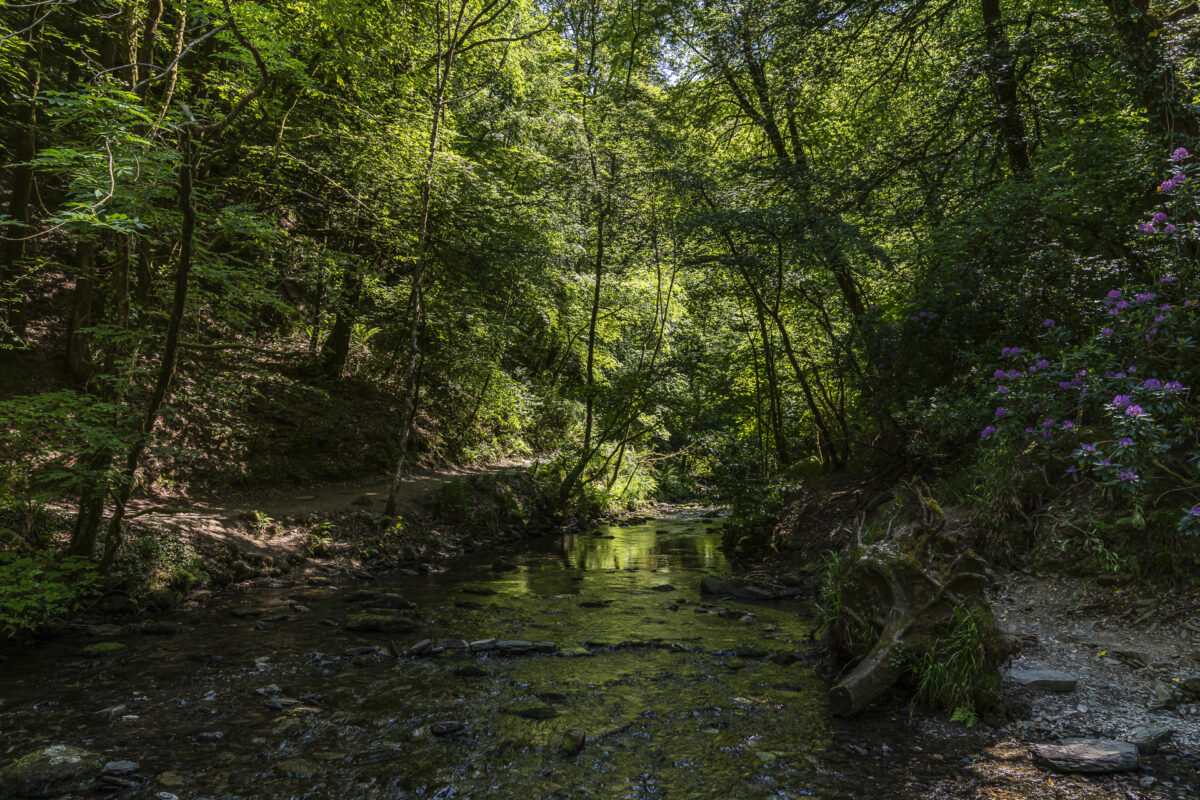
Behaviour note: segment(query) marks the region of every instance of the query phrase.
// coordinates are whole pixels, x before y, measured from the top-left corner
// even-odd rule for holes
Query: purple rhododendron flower
[[[1164,233],[1170,234],[1176,232],[1177,229],[1175,225],[1171,223],[1167,223],[1164,227]]]
[[[1069,474],[1074,474],[1078,472],[1077,468],[1073,466],[1066,468],[1066,473]]]
[[[1073,421],[1068,419],[1061,422],[1061,426],[1064,430],[1068,430],[1072,429],[1076,426]]]
[[[1049,428],[1055,426],[1055,420],[1051,418],[1046,418],[1042,424],[1044,428]]]
[[[1125,410],[1125,415],[1127,416],[1136,418],[1144,415],[1143,409],[1137,405],[1129,405]]]
[[[1011,369],[1006,372],[1006,377],[1011,378],[1015,378],[1020,377],[1021,374],[1019,370]]]
[[[1134,440],[1129,437],[1122,437],[1118,442],[1118,446],[1123,448],[1124,447],[1131,446],[1134,444]]]
[[[993,374],[993,378],[998,380],[1006,377],[1006,374],[1004,370],[996,369]]]
[[[1008,412],[1005,407],[998,407],[995,409],[994,416],[1000,418],[1006,416]]]
[[[1169,192],[1173,191],[1176,187],[1176,183],[1172,179],[1168,179],[1158,186],[1160,192]]]
[[[1130,405],[1131,401],[1131,397],[1124,395],[1116,395],[1112,401],[1112,405],[1117,408],[1122,408]]]
[[[1112,464],[1111,460],[1106,458],[1099,463],[1103,466],[1111,466]]]
[[[1123,310],[1131,305],[1125,300],[1121,300],[1115,304],[1115,308],[1119,310]]]
[[[1131,470],[1124,470],[1119,473],[1118,477],[1123,482],[1130,482],[1139,480],[1137,474]]]
[[[1001,394],[1005,394],[1009,391],[1007,387],[1003,385],[998,385],[996,391]]]
[[[1036,362],[1036,366],[1042,369],[1049,368],[1050,364],[1048,360],[1044,359],[1040,359]]]
[[[1135,298],[1135,302],[1141,303],[1150,301],[1156,298],[1156,294],[1152,293],[1138,293]]]
[[[1156,323],[1160,323],[1164,321],[1165,321],[1165,317],[1160,314],[1155,316],[1154,320]]]
[[[1023,431],[1027,434],[1032,434],[1035,430],[1031,427],[1026,427]]]
[[[1114,332],[1112,328],[1104,328],[1100,331],[1102,336],[1107,337],[1111,336]]]
[[[1165,389],[1172,391],[1182,391],[1184,388],[1180,382],[1176,381],[1170,381],[1165,384]]]
[[[1072,386],[1071,382],[1067,381],[1060,381],[1058,385],[1060,389],[1068,389]]]
[[[1162,384],[1157,378],[1151,378],[1146,380],[1143,384],[1143,388],[1150,390],[1157,390],[1162,389]]]
[[[1055,327],[1055,320],[1051,318],[1046,318],[1043,323],[1043,327]]]
[[[1200,506],[1193,506],[1189,511],[1190,514],[1194,516],[1200,516]]]
[[[1168,216],[1165,212],[1159,211],[1154,214],[1152,219],[1154,223],[1161,223],[1167,221]]]
[[[1098,450],[1094,444],[1086,444],[1086,443],[1081,446],[1082,450],[1086,452],[1095,452]]]
[[[997,430],[994,426],[988,425],[982,430],[980,434],[981,438],[985,438],[997,432]]]
[[[1170,303],[1165,303],[1159,306],[1159,311],[1169,311],[1172,307]]]
[[[1147,222],[1137,224],[1137,232],[1144,234],[1152,234],[1156,232],[1156,229],[1153,223]]]
[[[1176,161],[1185,159],[1189,154],[1188,150],[1183,147],[1178,147],[1171,155],[1171,160]]]
[[[1114,300],[1119,299],[1122,295],[1122,291],[1115,289],[1109,291],[1107,295],[1107,299]]]

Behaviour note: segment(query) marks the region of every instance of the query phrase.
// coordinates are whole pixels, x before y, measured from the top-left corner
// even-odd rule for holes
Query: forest
[[[1090,582],[1085,605],[1161,616],[1164,634],[1200,608],[1200,327],[1195,275],[1200,256],[1200,5],[1179,0],[716,0],[7,0],[0,11],[0,638],[21,646],[79,628],[96,614],[169,612],[198,591],[288,577],[277,554],[218,568],[208,546],[172,527],[179,510],[224,497],[315,496],[331,484],[378,484],[356,513],[268,514],[268,500],[242,502],[247,536],[296,535],[291,569],[342,554],[368,565],[425,569],[436,550],[519,553],[512,530],[579,531],[693,503],[720,509],[719,551],[737,573],[780,588],[797,573],[831,653],[834,711],[857,714],[900,683],[924,705],[970,724],[996,704],[987,680],[1017,649],[972,581],[1000,570],[1005,588],[1044,573]],[[414,503],[412,481],[444,468],[485,470]],[[950,646],[970,629],[971,666],[957,667]],[[748,599],[740,576],[713,593]]]

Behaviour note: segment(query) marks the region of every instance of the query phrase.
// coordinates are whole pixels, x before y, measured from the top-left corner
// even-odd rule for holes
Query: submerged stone
[[[559,744],[559,753],[564,757],[572,757],[581,752],[586,743],[586,731],[580,728],[573,728],[564,732]]]
[[[90,645],[82,649],[81,655],[88,658],[101,658],[117,654],[126,649],[126,645],[118,642],[107,641]]]
[[[533,720],[545,720],[554,718],[559,716],[559,712],[551,706],[545,705],[510,705],[502,708],[501,712]]]
[[[362,613],[350,615],[347,619],[344,627],[348,630],[362,632],[394,633],[411,632],[417,628],[417,623],[409,618],[393,614],[379,613]]]

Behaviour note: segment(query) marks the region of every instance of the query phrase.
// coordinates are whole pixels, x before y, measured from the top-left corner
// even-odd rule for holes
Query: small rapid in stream
[[[822,790],[821,752],[830,739],[820,683],[807,660],[811,624],[795,601],[759,603],[715,601],[698,593],[701,577],[728,573],[714,521],[693,508],[637,525],[605,527],[532,545],[528,552],[488,553],[460,560],[443,574],[397,575],[349,586],[280,585],[217,598],[167,617],[179,630],[171,636],[101,630],[126,648],[101,659],[81,657],[82,648],[104,639],[73,634],[5,655],[0,665],[0,763],[39,747],[66,742],[139,765],[118,797],[241,798],[756,798],[842,795]],[[415,603],[415,633],[349,632],[343,623],[361,609],[347,598],[365,589],[400,594]],[[557,653],[469,653],[454,649],[421,657],[391,657],[390,639],[403,651],[421,639],[494,639],[557,643]],[[561,753],[564,734],[573,728],[586,731],[587,743],[574,756]]]

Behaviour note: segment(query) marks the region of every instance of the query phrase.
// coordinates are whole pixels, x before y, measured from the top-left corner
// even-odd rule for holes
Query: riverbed
[[[611,526],[543,541],[524,552],[476,554],[440,574],[397,574],[351,586],[277,584],[215,599],[151,624],[103,627],[7,654],[0,712],[0,751],[7,757],[62,742],[137,763],[121,796],[242,798],[559,797],[681,798],[806,796],[814,793],[819,753],[829,742],[820,682],[809,663],[812,625],[795,600],[761,603],[714,601],[697,591],[702,576],[728,574],[715,521],[694,509],[635,525]],[[372,604],[371,595],[410,600],[416,608],[381,613],[404,615],[417,624],[411,632],[348,631],[346,622]],[[125,646],[105,655],[84,657],[85,648],[108,640]]]
[[[814,623],[802,598],[756,602],[721,599],[699,592],[704,576],[724,577],[732,571],[720,549],[719,519],[693,507],[631,525],[613,525],[460,558],[443,571],[400,571],[340,585],[326,578],[285,581],[221,594],[156,617],[95,626],[0,654],[0,768],[22,755],[57,744],[82,747],[117,765],[85,794],[145,800],[224,800],[464,798],[627,798],[631,800],[738,798],[1059,798],[1091,800],[1192,798],[1196,754],[1149,756],[1141,771],[1116,775],[1065,776],[1046,773],[1029,762],[1028,741],[1015,733],[1023,723],[968,728],[939,713],[914,712],[899,695],[849,721],[830,718],[818,669],[829,666],[813,636]],[[388,631],[357,631],[364,616],[397,623]]]

